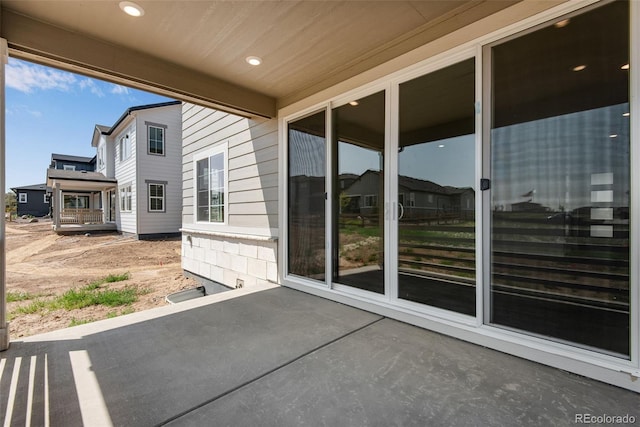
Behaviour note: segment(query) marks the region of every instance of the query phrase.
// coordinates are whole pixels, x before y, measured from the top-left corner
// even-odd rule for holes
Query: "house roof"
[[[114,130],[133,112],[137,111],[170,106],[176,105],[180,105],[182,101],[170,101],[167,102],[151,104],[136,106],[131,107],[126,110],[110,128],[102,125],[96,125],[97,129],[98,127],[104,135],[111,135]]]
[[[12,187],[11,190],[15,192],[17,192],[17,190],[40,190],[45,191],[48,189],[46,185],[47,184],[35,184],[37,185],[32,185],[16,187]]]
[[[49,168],[51,169],[47,169],[47,181],[52,180],[62,180],[85,181],[96,182],[113,183],[117,183],[116,179],[106,177],[102,174],[97,172],[83,171],[74,171],[57,169],[53,169]]]
[[[284,2],[223,1],[144,1],[145,16],[133,18],[122,13],[116,0],[101,1],[77,0],[72,8],[66,0],[33,1],[3,0],[0,4],[2,20],[0,35],[7,40],[13,56],[55,66],[75,72],[79,69],[89,74],[120,84],[136,85],[179,99],[233,112],[237,111],[274,118],[277,109],[358,75],[452,32],[515,4],[518,0],[492,1],[465,0],[423,1],[402,0],[369,2],[344,0],[322,1],[293,0]],[[260,56],[263,61],[259,67],[252,67],[244,60],[250,56]],[[557,2],[538,2],[540,11],[552,7]]]
[[[443,186],[428,180],[424,180],[407,176],[399,175],[398,178],[398,185],[407,189],[410,191],[449,195],[456,194],[460,194],[473,189],[469,187],[463,187],[461,188],[449,186]],[[369,169],[359,176],[353,175],[360,180],[365,174],[372,174],[379,175],[381,171],[377,171]],[[345,175],[352,175],[350,174],[340,174],[341,179]]]
[[[51,158],[53,162],[53,160],[60,161],[69,161],[83,163],[91,163],[92,161],[95,157],[87,157],[71,155],[60,154],[52,153]]]

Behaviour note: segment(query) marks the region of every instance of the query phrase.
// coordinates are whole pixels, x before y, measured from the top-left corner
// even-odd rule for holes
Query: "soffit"
[[[144,16],[135,19],[121,12],[117,1],[3,0],[3,33],[12,48],[12,41],[6,21],[18,15],[65,31],[70,34],[142,54],[160,60],[157,64],[175,65],[171,72],[175,81],[171,83],[163,81],[161,87],[180,91],[180,74],[215,79],[219,94],[224,92],[220,82],[230,84],[229,98],[255,95],[267,96],[254,110],[261,109],[264,102],[295,98],[315,92],[371,68],[436,38],[511,5],[514,1],[495,2],[474,0],[416,1],[265,1],[137,1],[145,10]],[[118,62],[117,51],[106,51],[102,58],[83,57],[78,63],[109,74],[109,61]],[[37,25],[34,30],[21,37],[21,43],[38,45],[42,51],[47,49],[46,41],[38,40]],[[250,67],[244,59],[250,55],[260,56],[264,62],[260,67]],[[120,75],[136,81],[135,70]],[[240,101],[237,106],[223,100],[222,104],[243,109]],[[140,80],[152,84],[152,76]],[[13,46],[19,52],[22,46]]]

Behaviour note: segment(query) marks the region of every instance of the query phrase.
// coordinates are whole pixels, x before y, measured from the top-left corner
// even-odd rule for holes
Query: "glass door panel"
[[[476,309],[475,286],[475,114],[474,110],[475,92],[475,59],[472,58],[407,82],[400,85],[399,118],[398,190],[398,297],[404,299],[474,316]]]
[[[325,280],[325,182],[326,168],[325,111],[289,123],[288,131],[288,273],[321,281]]]
[[[490,322],[504,327],[628,357],[630,351],[629,280],[630,133],[628,68],[629,58],[629,3],[613,2],[600,8],[491,47],[492,74],[491,173],[491,259]]]
[[[385,92],[380,92],[361,99],[355,100],[333,110],[333,188],[334,213],[333,224],[333,282],[342,284],[378,293],[384,293],[384,196]]]

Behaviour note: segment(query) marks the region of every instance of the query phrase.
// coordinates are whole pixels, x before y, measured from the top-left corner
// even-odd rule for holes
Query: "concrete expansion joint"
[[[158,427],[167,425],[193,412],[220,399],[244,388],[259,381],[264,378],[283,369],[292,364],[312,354],[348,337],[372,326],[387,318],[381,315],[380,317],[359,327],[333,339],[306,352],[260,375],[248,381],[228,390],[174,416],[156,425]]]

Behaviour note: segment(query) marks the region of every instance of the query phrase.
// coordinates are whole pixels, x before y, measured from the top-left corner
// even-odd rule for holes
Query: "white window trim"
[[[45,193],[44,196],[44,201],[42,201],[46,204],[49,204],[50,202],[50,196],[52,195]]]
[[[125,133],[127,134],[121,135],[118,139],[118,149],[119,153],[118,157],[120,162],[124,162],[130,158],[132,153],[132,144],[129,132]]]
[[[27,193],[19,193],[19,203],[27,203],[28,201],[28,197]]]
[[[147,183],[148,207],[148,212],[153,213],[166,213],[166,189],[167,185],[165,183],[149,182]],[[151,195],[151,186],[162,186],[162,196],[160,197]],[[151,199],[160,199],[162,202],[162,209],[152,209],[151,204]]]
[[[192,163],[193,171],[193,224],[202,229],[209,230],[214,230],[224,228],[228,225],[229,211],[229,205],[228,168],[229,163],[228,152],[228,140],[194,154]],[[198,221],[197,190],[198,181],[197,170],[197,162],[204,159],[220,153],[224,154],[224,205],[224,218],[222,222]]]
[[[121,212],[132,212],[133,199],[132,192],[133,187],[131,183],[126,183],[128,184],[122,186],[118,188],[119,202],[119,207]]]
[[[104,168],[105,164],[105,146],[104,144],[100,144],[97,153],[97,158],[98,168],[100,169]]]
[[[76,170],[76,166],[74,165],[63,165],[63,170],[68,171],[74,171]]]

